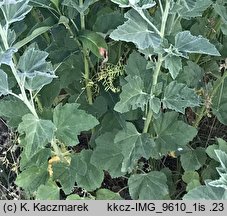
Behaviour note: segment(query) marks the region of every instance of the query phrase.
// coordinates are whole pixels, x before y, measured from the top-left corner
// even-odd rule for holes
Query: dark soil
[[[10,199],[11,185],[10,186],[11,173],[12,173],[9,166],[8,165],[6,160],[4,159],[7,158],[7,152],[10,147],[9,143],[9,139],[10,137],[8,129],[4,121],[0,118],[0,200],[3,199]]]
[[[209,144],[214,144],[216,138],[221,138],[227,141],[227,126],[222,124],[218,121],[216,117],[210,117],[212,118],[205,117],[201,122],[199,128],[198,136],[197,136],[199,143],[200,141],[200,147],[202,143],[206,148]]]

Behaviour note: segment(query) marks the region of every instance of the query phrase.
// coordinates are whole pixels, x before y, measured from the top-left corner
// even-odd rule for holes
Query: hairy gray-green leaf
[[[119,193],[115,193],[107,189],[99,189],[96,193],[96,200],[122,200],[121,195],[120,197]]]
[[[30,192],[33,192],[37,190],[39,186],[46,183],[48,179],[48,177],[47,164],[40,167],[36,166],[29,167],[29,168],[25,170],[17,176],[16,181],[15,183],[20,187]]]
[[[110,0],[113,2],[117,4],[121,7],[123,8],[130,7],[131,7],[129,3],[129,0]]]
[[[86,131],[91,129],[97,125],[99,123],[97,119],[91,115],[87,114],[85,111],[81,110],[78,109],[78,104],[73,103],[71,104],[59,105],[54,109],[53,120],[56,127],[57,127],[56,136],[59,140],[67,145],[75,145],[79,143],[79,141],[77,137],[82,131]]]
[[[22,73],[29,74],[27,75],[32,74],[36,71],[42,71],[47,69],[48,68],[48,64],[46,61],[47,56],[48,58],[48,54],[47,52],[36,49],[35,45],[26,49],[22,56],[21,56],[17,65],[18,70]]]
[[[199,176],[198,172],[194,171],[187,171],[186,173],[185,171],[182,177],[182,179],[185,183],[189,183],[192,179],[200,180],[200,176]]]
[[[190,150],[190,151],[183,154],[182,154],[180,158],[182,166],[185,171],[194,171],[199,169],[204,165],[207,158],[206,154],[203,148],[197,148],[193,150]]]
[[[199,172],[191,171],[187,171],[186,173],[185,171],[182,177],[182,179],[186,184],[187,182],[187,186],[186,190],[189,191],[195,188],[195,187],[200,186],[200,177],[198,173]],[[197,184],[199,185],[196,185]]]
[[[28,48],[20,58],[17,67],[18,70],[22,80],[25,79],[25,85],[26,89],[33,90],[31,91],[36,90],[41,88],[45,85],[49,84],[55,77],[54,72],[50,64],[46,60],[48,53],[43,51],[37,50],[33,47],[34,48]]]
[[[169,70],[170,73],[172,78],[175,79],[177,78],[175,77],[177,77],[179,73],[182,68],[182,62],[180,57],[171,55],[170,57],[170,55],[166,57],[165,60],[165,68]]]
[[[154,155],[156,156],[157,155],[156,146],[154,140],[147,134],[140,134],[132,123],[126,123],[126,129],[122,130],[117,133],[115,138],[114,141],[118,146],[121,150],[124,157],[121,170],[123,172],[131,172],[133,169],[138,160],[142,157],[148,159],[152,156]]]
[[[30,0],[24,0],[10,1],[4,0],[3,2],[3,6],[2,4],[1,9],[3,13],[5,20],[8,24],[10,24],[14,22],[20,21],[24,19],[26,15],[27,14],[31,11],[32,7],[28,5],[29,1]]]
[[[36,200],[59,200],[60,198],[60,189],[56,184],[55,182],[49,181],[44,185],[40,185],[37,191],[36,198]]]
[[[147,174],[137,174],[130,176],[128,183],[129,187],[129,192],[131,196],[133,199],[146,200],[161,200],[166,198],[169,192],[168,193],[167,179],[164,173],[156,171],[153,171]]]
[[[175,37],[175,47],[178,51],[182,53],[183,56],[188,57],[187,53],[197,53],[211,55],[216,56],[220,56],[220,54],[214,45],[210,43],[208,39],[204,38],[201,36],[194,36],[189,32],[191,31],[182,31],[184,32],[179,32]]]
[[[180,7],[178,8],[177,13],[182,17],[186,19],[190,19],[194,17],[202,16],[203,12],[212,4],[212,1],[210,0],[205,0],[207,1],[201,0],[183,0],[176,3],[179,4],[180,2]]]
[[[220,150],[226,153],[227,153],[227,142],[224,140],[220,138],[217,138],[217,140],[218,144],[216,145],[217,144],[210,145],[206,148],[206,152],[210,158],[215,159],[213,160],[219,161],[217,155],[216,156],[215,150]]]
[[[85,0],[83,1],[83,5],[81,5],[79,4],[79,0],[65,0],[61,3],[64,5],[75,8],[79,13],[84,14],[85,12],[89,7],[91,5],[98,1],[99,0]]]
[[[84,188],[88,191],[93,191],[100,187],[104,178],[104,175],[103,170],[98,167],[94,166],[91,161],[92,151],[93,150],[83,150],[80,154],[75,156],[76,157],[80,157],[82,161],[86,163],[87,168],[85,173],[82,175],[79,173],[81,172],[80,169],[84,169],[82,167],[78,166],[78,170],[76,172],[76,181],[78,186]]]
[[[20,171],[22,171],[28,168],[28,167],[35,166],[39,167],[46,163],[50,157],[51,157],[52,153],[50,148],[44,148],[39,151],[33,156],[31,158],[27,158],[25,151],[22,151],[21,155],[20,153]]]
[[[147,64],[147,62],[145,58],[139,53],[134,51],[129,57],[127,63],[126,67],[125,68],[127,75],[129,75],[132,77],[136,76],[140,77],[144,84],[145,90],[145,92],[148,92],[151,85],[151,70],[150,70],[146,68]]]
[[[138,48],[143,50],[149,47],[154,47],[154,48],[159,46],[161,42],[160,36],[151,29],[150,28],[147,22],[143,20],[143,18],[134,10],[130,10],[124,15],[127,20],[124,24],[120,26],[110,34],[110,36],[113,40],[131,42],[135,43]]]
[[[157,97],[151,97],[149,100],[149,105],[153,112],[157,114],[158,114],[161,108],[161,100]]]
[[[91,157],[91,161],[96,167],[100,167],[104,170],[108,171],[113,178],[119,177],[124,175],[125,173],[126,172],[121,172],[121,168],[124,157],[121,150],[118,145],[114,143],[114,138],[116,134],[116,131],[111,131],[113,132],[108,132],[98,137],[95,141],[96,142],[96,146]]]
[[[188,88],[187,85],[180,83],[175,82],[177,81],[172,81],[165,89],[164,93],[164,97],[162,100],[164,109],[165,108],[171,109],[184,114],[185,110],[185,108],[190,107],[195,107],[200,105],[200,100],[193,89]]]
[[[22,117],[22,121],[19,125],[18,129],[19,133],[24,134],[25,134],[25,138],[22,140],[26,143],[22,143],[25,147],[25,153],[28,158],[32,157],[35,154],[49,142],[53,139],[55,128],[54,124],[49,120],[45,120],[39,119],[34,116],[31,114],[26,114],[26,115]]]
[[[143,9],[148,9],[154,7],[156,4],[157,3],[153,0],[129,0],[131,4],[135,5],[135,8],[140,10]]]
[[[177,81],[180,83],[188,84],[186,85],[190,88],[192,88],[199,89],[202,85],[203,80],[204,70],[197,64],[191,61],[188,61],[186,66],[183,67],[183,71],[181,72],[180,76],[177,77]]]
[[[75,184],[76,178],[76,173],[75,169],[71,169],[73,168],[68,164],[60,162],[61,163],[54,163],[52,168],[53,172],[53,180],[60,182],[60,183],[65,194],[70,194]]]
[[[152,0],[110,0],[113,2],[117,4],[121,7],[123,8],[130,7],[134,7],[140,9],[147,9],[152,7],[157,4],[156,3],[156,2]]]
[[[8,77],[6,73],[2,70],[0,68],[0,96],[5,95],[7,95],[8,94],[10,90],[9,91],[8,81]]]
[[[225,188],[220,188],[214,187],[210,185],[208,184],[210,183],[205,183],[207,184],[203,186],[199,186],[190,191],[185,195],[184,194],[183,200],[226,200],[227,198],[227,190],[223,189]]]
[[[52,82],[53,78],[56,78],[56,76],[52,75],[52,74],[40,72],[36,72],[34,76],[35,77],[32,77],[26,78],[25,88],[29,90],[35,91],[33,90],[38,90],[43,87],[43,86],[48,84]]]
[[[174,112],[168,112],[163,114],[162,114],[160,118],[154,120],[154,130],[156,134],[155,143],[156,143],[158,148],[158,152],[165,154],[169,151],[175,151],[180,147],[187,145],[197,134],[197,130],[193,127],[187,124],[182,121],[178,120],[178,114]]]
[[[0,116],[6,118],[8,121],[8,125],[12,127],[18,127],[19,123],[22,121],[22,117],[26,114],[30,113],[29,109],[27,107],[21,100],[14,98],[6,98],[0,100]]]
[[[5,51],[3,51],[3,50],[0,45],[0,67],[2,63],[3,64],[10,65],[12,62],[13,55],[17,50],[14,48],[10,48]]]
[[[114,109],[119,112],[122,113],[139,108],[140,108],[143,110],[148,101],[149,97],[147,93],[143,92],[144,87],[143,82],[140,77],[136,76],[133,77],[129,76],[125,78],[127,81],[127,83],[122,87],[122,91],[120,95],[120,101],[115,105]]]
[[[225,151],[218,150],[214,150],[219,161],[221,165],[221,167],[218,167],[217,170],[220,176],[221,177],[217,180],[210,182],[209,181],[209,185],[216,187],[220,187],[225,189],[226,191],[227,189],[227,153],[223,152]]]

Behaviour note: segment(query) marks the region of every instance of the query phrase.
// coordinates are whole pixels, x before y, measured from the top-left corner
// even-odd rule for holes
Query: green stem
[[[159,0],[159,4],[162,15],[164,13],[162,4],[161,0]]]
[[[75,42],[76,42],[80,50],[83,54],[84,58],[84,65],[85,73],[84,77],[85,79],[85,83],[86,87],[85,87],[87,94],[88,101],[91,106],[93,104],[92,97],[92,93],[91,89],[89,85],[89,81],[90,67],[95,72],[94,66],[90,59],[89,55],[86,49],[84,49],[79,41],[75,36],[74,38],[74,34],[72,30],[68,24],[66,23],[64,23],[64,24],[66,28],[69,32],[71,37],[73,37]],[[76,30],[78,30],[78,29],[75,25]],[[82,26],[86,25],[84,24],[85,25],[80,25]],[[83,18],[82,20],[84,20]]]
[[[161,38],[164,38],[165,29],[166,27],[167,19],[169,14],[170,6],[170,0],[166,0],[166,4],[164,13],[162,19],[161,29],[160,34]]]
[[[38,96],[37,95],[34,99],[37,105],[39,111],[42,112],[43,112],[43,107],[41,102]]]
[[[79,30],[76,24],[73,19],[70,19],[70,20],[72,23],[77,32],[79,32]]]
[[[84,49],[83,48],[84,52],[83,51],[84,55],[84,66],[85,74],[84,72],[85,84],[87,86],[85,86],[87,94],[88,103],[91,105],[93,104],[92,95],[92,91],[89,83],[90,79],[89,80],[90,72],[89,63],[87,58],[86,56],[88,55],[88,51]],[[82,12],[80,15],[81,29],[84,30],[85,30],[86,26],[85,25],[85,16]],[[83,0],[79,0],[79,5],[82,7],[84,3]]]
[[[94,72],[96,72],[94,68],[94,66],[90,59],[89,55],[86,51],[85,48],[84,50],[81,44],[77,38],[78,37],[74,37],[74,34],[70,26],[66,23],[64,23],[64,24],[66,28],[69,32],[70,33],[70,37],[74,38],[75,42],[77,43],[78,47],[85,57],[86,57],[87,61]],[[73,24],[74,28],[75,26],[76,31],[79,31],[73,20],[71,20]]]
[[[156,68],[153,75],[152,86],[150,94],[153,95],[155,91],[156,86],[158,81],[158,77],[161,70],[161,66],[164,59],[163,58],[162,54],[159,54],[158,56],[158,60],[156,64]],[[163,39],[164,37],[166,25],[167,20],[169,12],[170,6],[170,2],[171,1],[167,0],[164,12],[162,19],[162,23],[160,33],[161,38]],[[143,133],[147,133],[149,128],[149,126],[151,122],[153,114],[153,112],[151,108],[149,108],[148,115],[147,113],[146,119],[144,124]]]
[[[149,109],[149,111],[146,117],[145,123],[144,124],[143,133],[147,133],[149,128],[150,123],[152,119],[153,113],[151,109]]]
[[[152,86],[150,94],[151,94],[152,96],[153,92],[155,92],[155,88],[157,84],[158,78],[161,68],[162,62],[163,62],[163,58],[161,54],[159,54],[158,57],[158,62],[156,64],[156,68],[153,75],[153,79]],[[144,124],[143,133],[147,133],[152,119],[153,113],[152,109],[149,109],[146,119]]]
[[[5,50],[9,49],[7,38],[7,30],[5,30],[3,29],[1,23],[0,25],[0,35],[2,39],[3,44],[5,48]]]

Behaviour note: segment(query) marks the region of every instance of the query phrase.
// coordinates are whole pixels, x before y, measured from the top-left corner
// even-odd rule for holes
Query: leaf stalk
[[[85,85],[87,96],[88,102],[91,106],[93,104],[92,93],[91,87],[90,87],[89,83],[89,79],[90,73],[89,64],[88,60],[86,56],[87,56],[87,52],[88,52],[87,50],[83,49],[84,59],[84,68],[85,72],[84,73]],[[85,22],[85,17],[84,13],[81,13],[80,15],[81,29],[84,30],[85,30],[86,27]],[[83,0],[79,0],[79,4],[81,8],[82,7],[84,3]]]

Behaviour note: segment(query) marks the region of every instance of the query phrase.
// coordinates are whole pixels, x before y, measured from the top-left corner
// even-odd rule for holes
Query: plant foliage
[[[223,139],[217,138],[217,143],[203,142],[199,138],[201,119],[217,118],[222,124],[227,125],[227,64],[226,60],[227,38],[227,2],[218,0],[196,0],[192,1],[182,0],[67,0],[60,1],[31,0],[1,0],[0,8],[0,116],[15,134],[17,150],[15,154],[18,162],[13,181],[23,190],[26,198],[42,200],[49,199],[179,199],[184,194],[183,199],[227,199],[227,144]],[[121,181],[121,186],[111,188],[107,183]],[[177,182],[181,182],[182,192],[176,186]],[[6,163],[0,159],[0,169]]]

